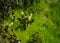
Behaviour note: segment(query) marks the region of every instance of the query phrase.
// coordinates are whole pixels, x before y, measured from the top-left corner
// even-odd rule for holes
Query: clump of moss
[[[38,33],[33,34],[31,39],[29,39],[27,43],[44,43],[44,35],[42,33],[38,32]]]

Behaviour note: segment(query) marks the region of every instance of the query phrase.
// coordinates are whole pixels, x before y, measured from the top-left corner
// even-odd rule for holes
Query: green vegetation
[[[14,39],[16,39],[16,40],[19,39],[21,41],[21,43],[60,43],[60,0],[18,0],[18,1],[15,0],[15,1],[12,1],[12,3],[16,3],[16,4],[11,4],[11,2],[9,3],[9,5],[6,6],[10,6],[10,3],[12,7],[11,7],[11,10],[10,7],[8,8],[8,11],[7,11],[7,9],[5,9],[5,6],[2,5],[0,0],[0,5],[2,6],[0,8],[2,9],[0,10],[0,43],[11,43],[10,40],[12,40],[13,39],[15,41]],[[32,14],[31,20],[30,21],[27,19],[27,20],[25,20],[25,18],[29,18],[29,16]],[[4,30],[5,26],[8,25],[8,32]],[[3,33],[4,36],[6,34],[7,37],[4,38],[3,39],[1,33]],[[14,36],[12,36],[13,38],[9,40],[7,38],[9,38],[11,35],[15,35],[15,37]],[[24,20],[22,19],[22,14],[26,15],[23,17],[24,18]],[[12,42],[12,43],[18,43],[18,42]],[[27,26],[25,24],[30,24]],[[26,23],[26,21],[30,23]],[[25,26],[26,29],[23,28]],[[23,21],[24,23],[20,22]],[[19,2],[19,4],[17,2]],[[31,23],[30,21],[32,21]],[[18,18],[19,18],[19,21]],[[4,32],[7,32],[7,33]],[[2,7],[4,7],[2,8]],[[3,42],[2,41],[3,40]],[[4,1],[4,0],[3,0]],[[3,2],[4,3],[4,2]],[[13,6],[14,5],[14,6]],[[4,9],[3,8],[4,8]],[[9,12],[9,13],[8,12]],[[24,20],[25,20],[25,21]],[[33,21],[32,21],[33,20]],[[25,24],[24,23],[25,23]]]

